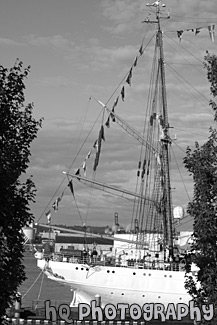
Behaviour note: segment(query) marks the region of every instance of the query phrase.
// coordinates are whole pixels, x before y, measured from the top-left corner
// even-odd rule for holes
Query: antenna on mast
[[[147,3],[146,6],[151,6],[156,7],[160,6],[160,5],[163,7],[167,7],[165,6],[167,5],[163,4],[161,5],[161,3],[161,1],[155,1],[155,2],[151,4]]]
[[[150,7],[150,10],[154,13],[156,14],[156,20],[150,20],[149,16],[148,18],[147,18],[143,21],[141,22],[150,23],[157,23],[159,22],[159,18],[168,19],[170,18],[170,16],[169,12],[167,12],[167,16],[165,17],[161,17],[159,16],[161,12],[162,7],[163,9],[166,8],[166,4],[162,4],[161,1],[158,0],[152,3],[153,4],[147,3],[146,6]]]

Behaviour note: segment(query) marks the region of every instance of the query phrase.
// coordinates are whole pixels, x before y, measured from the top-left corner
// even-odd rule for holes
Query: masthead
[[[160,18],[161,9],[164,8],[162,9],[166,8],[166,4],[162,4],[160,0],[159,2],[158,0],[152,3],[153,4],[148,3],[145,5],[149,7],[152,12],[156,14],[156,20],[150,20],[150,18],[149,17],[144,20],[143,23],[145,22],[146,23],[159,23],[159,19],[161,18],[165,19],[169,19],[170,17],[169,11],[168,13],[167,11],[167,15],[166,17],[162,17],[162,15]]]

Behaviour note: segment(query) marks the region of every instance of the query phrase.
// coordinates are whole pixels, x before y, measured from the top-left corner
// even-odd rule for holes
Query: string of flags
[[[98,137],[95,141],[93,145],[93,147],[96,151],[95,159],[94,163],[93,170],[96,171],[99,161],[101,150],[101,149],[102,140],[105,141],[105,136],[104,127],[102,124],[101,126]],[[121,97],[122,101],[124,101],[126,92],[125,90],[125,86],[124,84],[121,88],[120,94],[117,96],[113,104],[111,112],[108,117],[105,123],[105,125],[108,129],[110,126],[110,119],[114,122],[116,121],[115,116],[113,113],[115,112],[115,109],[119,102],[119,98]],[[129,70],[125,82],[126,83],[130,86],[131,86],[131,81],[133,72],[133,68],[137,66],[138,59],[143,55],[144,51],[143,44],[139,47],[139,52],[134,61],[133,64]],[[91,157],[90,156],[92,152],[92,147],[81,165],[82,166],[76,170],[75,175],[79,176],[82,168],[84,173],[84,177],[86,177],[87,166],[86,163],[87,159]]]
[[[108,129],[110,126],[110,120],[111,118],[112,122],[115,122],[115,117],[113,113],[115,112],[115,108],[117,105],[119,101],[119,99],[120,95],[123,102],[125,99],[126,92],[125,89],[125,85],[123,85],[121,89],[120,93],[117,97],[112,107],[112,113],[110,113],[106,122],[105,121],[105,125]],[[126,78],[125,83],[127,83],[130,87],[131,85],[131,81],[133,74],[133,69],[137,66],[138,60],[143,54],[144,52],[143,44],[142,43],[139,49],[139,53],[136,56],[132,65],[130,68]]]
[[[213,25],[205,26],[206,27],[201,27],[193,29],[179,30],[177,31],[177,35],[181,43],[182,36],[184,32],[188,32],[190,31],[194,33],[195,35],[199,34],[201,30],[205,28],[206,29],[208,29],[209,35],[212,42],[216,41],[215,40],[215,24],[211,24]]]
[[[92,147],[87,154],[85,158],[80,167],[76,170],[75,175],[78,176],[78,180],[80,175],[81,177],[81,170],[82,168],[84,177],[86,177],[87,171],[87,160],[91,157],[92,151],[94,148],[96,153],[94,163],[93,170],[96,171],[99,161],[101,150],[102,140],[105,141],[105,136],[104,127],[102,124],[99,132],[98,137],[95,141]],[[114,114],[116,106],[118,105],[119,99],[120,97],[123,102],[125,99],[126,92],[125,90],[125,86],[124,84],[121,88],[120,94],[116,98],[112,107],[112,113],[110,113],[106,122],[105,121],[105,125],[108,129],[110,126],[110,118],[114,123],[116,120]],[[132,66],[131,67],[128,73],[126,78],[125,83],[131,86],[131,82],[133,71],[133,67],[134,69],[137,65],[138,59],[143,55],[144,51],[143,44],[139,47],[139,52],[136,56]],[[57,212],[59,208],[59,204],[61,201],[63,197],[65,190],[64,190],[61,195],[60,197],[57,197],[52,205],[54,212]],[[45,215],[47,219],[48,226],[51,222],[51,209],[45,213]],[[73,196],[74,196],[74,192],[72,180],[70,180],[67,185],[69,188]]]
[[[47,218],[47,224],[50,224],[51,222],[51,210],[49,210],[49,211],[45,213],[45,215]]]
[[[120,96],[123,102],[126,94],[125,88],[125,84],[131,86],[131,82],[133,74],[133,69],[137,66],[138,60],[144,53],[143,43],[139,49],[138,54],[135,59],[127,75],[124,86],[122,85],[120,93],[115,100],[111,112],[108,117],[104,125],[108,128],[110,127],[110,121],[115,122],[116,120],[114,115],[116,106],[118,105],[119,100]],[[79,176],[81,167],[83,169],[84,177],[86,177],[87,169],[87,160],[91,157],[93,147],[96,151],[95,159],[93,169],[95,172],[98,165],[101,151],[102,140],[105,141],[104,128],[102,124],[100,129],[98,137],[95,141],[91,149],[86,156],[80,167],[76,170],[75,175]],[[216,41],[215,40],[215,24],[213,24],[208,26],[196,28],[195,29],[177,30],[177,35],[181,43],[181,40],[184,32],[192,31],[195,35],[199,34],[201,30],[205,28],[208,29],[209,35],[212,42]],[[52,207],[56,213],[59,207],[59,203],[60,203],[62,199],[64,194],[65,189],[60,196],[56,198],[52,206]],[[47,219],[47,224],[51,224],[51,208],[45,215]],[[69,188],[74,197],[74,192],[72,180],[67,185]],[[150,122],[151,126],[154,118],[155,119],[159,117],[153,115],[151,118]],[[156,156],[157,161],[160,166],[160,157]],[[160,118],[159,123],[161,124]]]

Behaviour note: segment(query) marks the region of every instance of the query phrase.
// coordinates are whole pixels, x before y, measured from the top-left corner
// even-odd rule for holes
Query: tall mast
[[[159,49],[159,60],[160,76],[161,86],[162,104],[163,138],[161,141],[162,151],[163,175],[164,173],[163,186],[163,210],[162,208],[165,237],[165,242],[169,247],[169,256],[173,257],[173,219],[172,214],[171,191],[170,177],[169,154],[169,146],[171,142],[169,134],[169,125],[168,120],[167,101],[166,91],[165,72],[164,57],[163,44],[163,37],[161,27],[161,18],[166,18],[160,16],[161,7],[165,7],[164,3],[161,6],[161,1],[156,1],[155,3],[146,5],[156,9],[156,20],[154,21],[147,20],[144,22],[157,23],[157,28],[156,39],[157,45]],[[165,17],[169,19],[169,16]]]

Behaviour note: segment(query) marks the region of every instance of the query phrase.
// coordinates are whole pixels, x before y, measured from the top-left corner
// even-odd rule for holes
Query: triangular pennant
[[[136,56],[133,66],[136,67],[137,66],[137,62],[138,58]]]
[[[208,26],[208,29],[211,41],[214,42],[215,38],[215,24]]]
[[[96,153],[94,164],[93,170],[96,171],[96,169],[98,165],[100,156],[101,148],[102,134],[104,129],[102,125],[100,130],[97,142],[98,149]]]
[[[84,160],[82,164],[82,166],[84,173],[85,178],[86,176],[86,168],[87,170],[86,165],[86,160]]]
[[[93,147],[94,148],[95,148],[98,153],[98,140],[99,139],[95,140]]]
[[[80,169],[79,167],[75,173],[76,176],[81,176],[80,175]],[[80,180],[80,178],[79,177],[76,179]]]
[[[52,205],[52,206],[55,212],[57,212],[59,204],[59,203],[61,200],[61,199],[59,196],[58,199],[57,197],[55,201]]]
[[[113,122],[117,121],[115,119],[114,113],[113,115],[114,111],[114,106],[112,109],[112,113],[110,115],[112,119]]]
[[[181,42],[183,31],[184,30],[179,30],[178,32],[177,30],[177,35],[180,41]]]
[[[123,101],[124,101],[125,95],[125,90],[123,85],[121,92],[122,100]]]
[[[115,101],[112,108],[114,109],[117,105],[118,104],[119,96],[118,96]]]
[[[47,217],[47,224],[50,224],[51,220],[51,210],[49,210],[46,214],[45,212],[45,216]]]
[[[105,126],[101,125],[101,130],[100,135],[102,140],[105,141],[105,138],[104,127]]]
[[[106,120],[105,124],[108,129],[110,126],[110,116],[109,114],[107,121]]]
[[[74,192],[72,180],[70,180],[68,184],[69,187],[73,196],[74,196]]]
[[[201,29],[203,28],[201,26],[200,28],[196,28],[195,31],[195,35],[199,34]]]
[[[80,169],[79,167],[75,173],[75,175],[80,175]]]
[[[128,76],[126,80],[127,83],[131,86],[132,70],[132,67],[129,72]]]
[[[86,160],[90,158],[91,154],[91,150],[90,150],[87,155],[85,159]]]
[[[60,200],[62,200],[64,193],[64,191],[63,191],[60,197]]]

